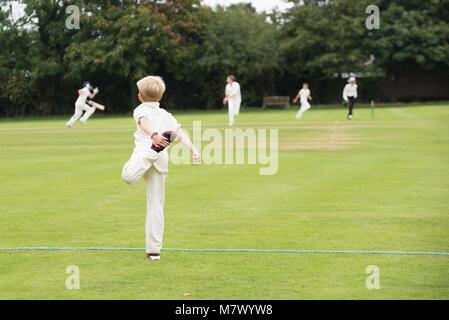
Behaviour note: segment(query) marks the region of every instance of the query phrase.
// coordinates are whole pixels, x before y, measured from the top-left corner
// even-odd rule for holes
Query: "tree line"
[[[167,81],[167,93],[163,102],[167,107],[179,109],[220,109],[226,77],[233,73],[241,84],[245,105],[260,106],[264,95],[294,95],[304,80],[311,83],[317,102],[336,102],[339,98],[335,93],[335,84],[343,86],[345,73],[361,74],[365,89],[363,96],[367,99],[377,94],[376,79],[384,77],[400,77],[401,73],[411,67],[444,74],[449,74],[449,2],[444,0],[291,0],[292,8],[285,12],[259,13],[249,4],[212,8],[206,6],[199,0],[24,0],[18,1],[0,0],[0,116],[50,115],[71,113],[78,88],[87,80],[102,89],[97,99],[109,106],[112,113],[129,112],[137,103],[135,80],[147,74],[161,75]],[[380,8],[380,29],[366,28],[366,7],[373,4]],[[80,29],[71,29],[66,26],[68,15],[66,8],[75,4],[80,10]],[[23,14],[15,19],[19,5]]]

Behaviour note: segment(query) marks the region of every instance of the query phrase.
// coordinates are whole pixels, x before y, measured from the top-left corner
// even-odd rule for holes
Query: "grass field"
[[[237,120],[240,128],[279,128],[279,170],[275,176],[259,176],[257,166],[171,166],[167,184],[165,248],[227,248],[415,251],[449,252],[449,105],[383,107],[376,110],[376,118],[372,119],[368,108],[356,110],[354,122],[346,122],[343,108],[317,109],[307,112],[301,121],[294,121],[295,110],[246,111]],[[165,251],[159,263],[144,262],[144,252],[20,251],[0,251],[0,299],[435,299],[449,299],[449,256],[411,255],[376,255],[313,253],[227,253]],[[131,117],[94,117],[86,127],[78,123],[72,130],[64,128],[65,119],[0,121],[0,247],[50,246],[55,247],[125,247],[140,248],[144,245],[145,193],[142,181],[131,187],[121,181],[120,173],[132,150],[134,125]],[[203,127],[224,129],[228,118],[221,112],[199,113],[178,113],[178,119],[188,130],[194,120],[202,120]],[[81,290],[66,290],[67,265],[78,265],[81,271]],[[379,291],[365,288],[366,269],[370,265],[379,266],[381,274]]]

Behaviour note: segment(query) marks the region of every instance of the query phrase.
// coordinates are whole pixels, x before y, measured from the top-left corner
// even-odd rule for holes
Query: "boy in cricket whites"
[[[70,129],[78,119],[84,124],[86,124],[88,119],[90,118],[97,108],[91,103],[90,99],[94,98],[96,94],[98,94],[99,90],[98,88],[94,88],[89,82],[85,82],[83,88],[78,91],[79,96],[75,103],[75,112],[66,125]]]
[[[240,84],[237,82],[235,77],[231,75],[227,79],[227,84],[225,90],[225,96],[223,102],[225,105],[228,104],[229,126],[233,126],[235,122],[235,117],[239,115],[240,108],[242,99],[241,96],[241,91]]]
[[[301,106],[299,110],[296,115],[296,119],[300,119],[306,111],[310,109],[311,107],[309,100],[312,100],[311,94],[308,83],[303,83],[303,88],[299,91],[297,95],[293,101],[295,104],[300,99]]]
[[[135,147],[130,159],[124,166],[122,173],[122,179],[130,185],[144,177],[146,184],[147,203],[146,222],[146,260],[160,260],[160,254],[162,247],[164,227],[164,216],[165,182],[168,172],[168,154],[166,149],[173,140],[178,139],[192,154],[192,161],[195,165],[200,163],[199,153],[172,114],[161,108],[159,102],[162,98],[166,88],[164,81],[158,76],[147,76],[137,82],[138,92],[138,97],[141,103],[134,111],[133,115],[137,128],[135,134]]]

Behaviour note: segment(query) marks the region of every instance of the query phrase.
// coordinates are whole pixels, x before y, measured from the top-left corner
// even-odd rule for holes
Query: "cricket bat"
[[[87,104],[98,109],[103,111],[105,110],[105,106],[101,104],[95,102],[91,100],[86,101]]]

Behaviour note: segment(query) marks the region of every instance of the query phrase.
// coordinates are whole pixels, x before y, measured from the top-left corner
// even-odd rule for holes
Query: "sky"
[[[203,3],[213,7],[217,5],[221,5],[226,6],[237,3],[250,3],[256,8],[258,12],[264,11],[271,12],[276,6],[279,10],[283,11],[287,9],[292,6],[292,5],[282,0],[203,0]],[[15,20],[23,15],[23,6],[19,5],[13,2],[13,19]]]
[[[282,0],[203,0],[203,3],[210,6],[214,6],[218,4],[221,5],[227,6],[231,4],[244,2],[246,3],[250,3],[259,11],[267,11],[269,12],[277,6],[280,10],[284,10],[292,6],[292,5]]]

